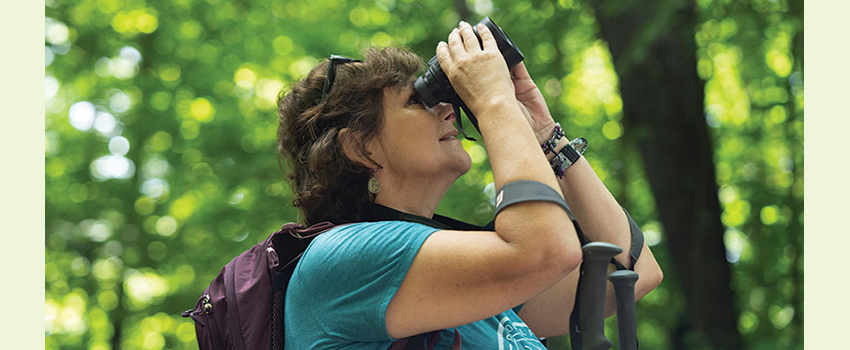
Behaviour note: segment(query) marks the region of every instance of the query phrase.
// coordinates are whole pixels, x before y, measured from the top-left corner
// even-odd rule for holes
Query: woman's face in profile
[[[454,125],[455,116],[450,104],[442,103],[430,108],[426,107],[414,93],[412,79],[410,83],[385,88],[383,105],[384,117],[376,140],[377,144],[376,151],[383,170],[404,178],[452,176],[452,180],[467,172],[471,165],[471,159],[463,148]]]

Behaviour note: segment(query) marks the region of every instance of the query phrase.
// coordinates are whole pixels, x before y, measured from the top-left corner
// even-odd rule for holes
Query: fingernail
[[[469,24],[467,22],[463,21],[459,22],[463,25],[465,25],[469,26]]]
[[[484,24],[480,23],[476,25],[478,26],[477,27],[480,29],[484,29],[487,27]]]

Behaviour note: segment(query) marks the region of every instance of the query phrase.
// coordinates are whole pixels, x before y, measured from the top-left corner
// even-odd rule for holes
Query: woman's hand
[[[449,79],[454,89],[474,114],[478,115],[489,107],[497,105],[515,96],[507,65],[497,46],[494,36],[486,26],[478,25],[478,31],[482,39],[483,49],[476,37],[470,24],[462,21],[458,28],[453,30],[448,37],[448,43],[440,42],[436,48],[437,57],[443,70]]]
[[[520,109],[528,120],[538,140],[541,144],[547,140],[552,134],[555,124],[544,99],[540,91],[535,84],[524,65],[525,64],[521,62],[513,68],[513,81],[516,99]]]

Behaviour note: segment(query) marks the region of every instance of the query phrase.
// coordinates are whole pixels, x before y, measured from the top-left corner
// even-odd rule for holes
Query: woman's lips
[[[458,139],[457,138],[458,132],[457,130],[453,130],[443,136],[439,141],[454,140]]]

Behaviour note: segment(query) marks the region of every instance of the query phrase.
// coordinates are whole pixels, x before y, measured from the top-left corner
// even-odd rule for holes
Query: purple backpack
[[[195,322],[196,334],[200,350],[219,350],[223,349],[246,350],[263,349],[284,350],[284,301],[289,280],[299,259],[314,237],[336,226],[329,222],[321,222],[306,228],[296,223],[287,223],[265,240],[232,259],[221,271],[205,290],[193,309],[182,312],[182,317],[191,317]],[[438,331],[398,340],[389,349],[432,349],[436,343]],[[459,349],[459,336],[456,332],[455,345]]]

